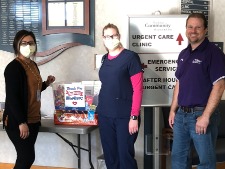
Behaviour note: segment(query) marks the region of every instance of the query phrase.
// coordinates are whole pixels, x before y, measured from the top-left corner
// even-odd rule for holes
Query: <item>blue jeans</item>
[[[219,113],[217,109],[211,116],[209,125],[208,125],[206,134],[197,134],[195,130],[196,123],[196,119],[200,116],[201,116],[203,112],[201,111],[189,113],[184,112],[180,109],[179,108],[175,116],[173,130],[173,135],[172,158],[172,169],[188,169],[189,167],[189,155],[191,148],[191,142],[193,142],[193,144],[199,157],[199,159],[200,163],[198,164],[197,169],[216,169],[216,156],[215,149],[216,141],[218,133]]]

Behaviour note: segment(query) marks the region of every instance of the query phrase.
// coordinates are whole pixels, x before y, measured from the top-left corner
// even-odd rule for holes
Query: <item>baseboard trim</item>
[[[35,165],[30,168],[32,169],[72,169],[72,168],[58,167],[44,166],[37,166]],[[14,166],[14,164],[10,163],[0,163],[0,169],[12,169]]]

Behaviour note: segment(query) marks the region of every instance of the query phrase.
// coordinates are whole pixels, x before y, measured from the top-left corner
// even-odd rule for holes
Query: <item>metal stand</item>
[[[76,155],[78,159],[78,168],[81,169],[81,151],[79,150],[83,150],[88,152],[89,156],[89,162],[91,169],[94,169],[94,167],[91,160],[91,137],[89,132],[88,135],[88,149],[84,148],[83,149],[80,145],[80,134],[77,135],[77,145],[75,145],[64,137],[58,133],[54,133],[57,135],[62,139],[68,144],[70,145]],[[77,148],[77,151],[74,149]]]
[[[153,151],[154,161],[153,166],[154,164],[153,168],[155,169],[159,169],[160,167],[160,162],[159,164],[160,158],[159,160],[160,148],[160,130],[159,132],[160,126],[160,108],[158,107],[153,107],[153,127],[154,125],[153,130]]]
[[[144,161],[144,169],[150,169],[148,168],[155,169],[160,169],[160,146],[160,113],[160,107],[145,107],[144,110],[144,126],[145,142],[144,144],[145,148]]]

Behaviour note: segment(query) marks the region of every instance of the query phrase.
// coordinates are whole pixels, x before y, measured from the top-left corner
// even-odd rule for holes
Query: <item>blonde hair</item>
[[[102,32],[102,36],[104,36],[104,32],[105,30],[110,28],[115,29],[118,35],[120,36],[119,30],[117,26],[113,24],[109,23],[105,26],[104,27]]]

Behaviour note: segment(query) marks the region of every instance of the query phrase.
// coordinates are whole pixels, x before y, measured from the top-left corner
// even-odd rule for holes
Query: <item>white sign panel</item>
[[[64,85],[65,89],[65,94],[64,92],[65,100],[65,106],[67,110],[85,110],[85,101],[84,86],[80,83],[73,83],[71,84],[66,84]]]
[[[179,53],[176,53],[172,54],[140,54],[141,59],[145,66],[145,69],[143,81],[143,87],[144,91],[143,96],[142,106],[147,106],[152,105],[157,106],[168,105],[170,104],[172,100],[173,90],[175,86],[176,79],[174,75],[176,70],[177,62],[177,57]]]
[[[129,49],[139,54],[140,58],[145,70],[143,86],[144,90],[142,106],[161,106],[170,105],[172,98],[174,86],[176,81],[175,77],[175,73],[177,64],[177,58],[181,50],[187,47],[188,43],[185,33],[186,20],[188,15],[157,15],[155,16],[138,16],[129,18]]]

